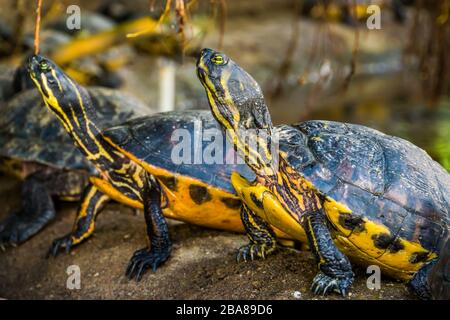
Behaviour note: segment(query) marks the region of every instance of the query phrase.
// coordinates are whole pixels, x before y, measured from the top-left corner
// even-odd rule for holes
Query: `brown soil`
[[[247,242],[245,236],[212,230],[177,222],[170,221],[170,230],[173,246],[171,258],[154,273],[149,270],[139,283],[124,276],[124,271],[133,252],[146,244],[143,216],[126,207],[116,204],[109,205],[98,219],[95,235],[90,239],[76,248],[68,255],[62,254],[56,258],[44,259],[45,253],[52,240],[67,233],[71,228],[76,206],[64,204],[58,208],[60,212],[56,220],[43,231],[21,246],[0,252],[0,297],[8,299],[298,299],[294,292],[300,292],[300,299],[342,299],[336,294],[323,298],[314,296],[310,291],[309,287],[316,271],[316,266],[311,253],[283,250],[263,261],[235,263],[235,250]],[[355,281],[349,299],[413,299],[403,284],[383,278],[381,291],[367,290],[364,270],[357,269]],[[0,180],[0,200],[4,208],[0,214],[0,218],[5,217],[19,202],[19,185],[2,176]],[[81,272],[81,290],[66,289],[67,276],[66,271],[70,265],[79,265]]]

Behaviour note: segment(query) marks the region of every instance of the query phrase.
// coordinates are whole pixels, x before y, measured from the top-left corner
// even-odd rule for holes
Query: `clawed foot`
[[[314,294],[319,295],[325,295],[330,292],[334,291],[341,294],[343,297],[347,296],[348,290],[351,285],[353,281],[353,277],[343,278],[334,278],[327,275],[321,272],[316,275],[313,281],[311,288]]]
[[[253,260],[260,258],[265,259],[266,256],[271,253],[275,251],[275,246],[269,247],[264,244],[250,243],[246,245],[239,248],[236,259],[238,263],[242,260],[247,261],[248,259]]]
[[[60,251],[61,249],[65,249],[65,251],[68,255],[72,247],[73,243],[73,239],[71,235],[72,234],[69,234],[65,236],[54,240],[51,246],[50,247],[46,257],[48,258],[50,256],[56,257]]]
[[[160,250],[156,251],[150,250],[146,247],[135,252],[129,262],[126,272],[126,276],[131,280],[135,276],[136,281],[140,281],[146,269],[151,268],[155,272],[157,268],[167,260],[170,254],[170,249],[161,251]]]
[[[39,216],[28,216],[21,213],[12,214],[0,223],[0,246],[7,245],[11,245],[15,246],[24,242],[34,235],[53,219],[54,215],[52,212],[46,212]]]

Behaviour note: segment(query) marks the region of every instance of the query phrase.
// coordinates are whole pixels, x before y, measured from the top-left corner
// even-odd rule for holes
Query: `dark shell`
[[[193,137],[193,133],[202,129],[203,135],[210,129],[222,136],[220,127],[209,111],[189,110],[189,111],[161,113],[136,119],[116,127],[105,130],[104,134],[120,147],[146,162],[174,173],[189,176],[232,193],[235,193],[230,181],[231,172],[238,171],[250,180],[254,180],[254,173],[244,164],[236,164],[222,165],[237,155],[232,148],[221,154],[217,154],[219,160],[214,164],[207,164],[198,160],[199,164],[194,163],[195,157],[203,152],[211,142],[206,140],[199,143],[190,138],[190,163],[174,163],[172,156],[174,146],[180,143],[184,138],[172,134],[177,129],[186,129],[178,132],[182,134],[186,132],[186,136]],[[226,150],[226,142],[222,141],[222,150]],[[198,141],[202,140],[201,136],[197,135]]]
[[[92,169],[90,164],[74,145],[71,139],[53,113],[44,105],[40,93],[35,89],[31,89],[17,95],[7,104],[1,107],[0,124],[0,156],[22,160],[36,162],[58,168],[75,169]],[[92,87],[88,89],[97,113],[97,121],[101,129],[118,124],[135,117],[150,113],[150,109],[141,102],[126,94],[114,90]]]
[[[282,145],[288,139],[291,145],[288,149],[296,148],[294,152],[289,152],[288,161],[306,176],[319,190],[352,209],[353,213],[383,224],[388,227],[393,235],[421,243],[424,248],[433,251],[439,250],[442,240],[446,238],[450,211],[450,175],[436,162],[429,157],[426,152],[407,141],[397,137],[390,136],[364,126],[324,121],[309,121],[291,126],[284,126],[280,139]],[[395,245],[394,237],[388,246]]]

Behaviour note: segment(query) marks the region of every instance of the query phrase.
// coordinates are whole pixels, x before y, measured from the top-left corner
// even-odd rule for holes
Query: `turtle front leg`
[[[37,233],[52,220],[53,220],[56,214],[53,201],[49,190],[44,182],[46,177],[42,177],[38,174],[34,174],[26,178],[22,186],[21,197],[22,195],[22,208],[15,213],[10,215],[4,220],[0,222],[0,245],[5,244],[17,245],[24,242]]]
[[[136,251],[130,260],[126,272],[127,277],[131,279],[135,277],[136,281],[140,281],[145,270],[150,268],[154,271],[169,258],[171,251],[171,243],[169,235],[168,225],[163,215],[161,204],[161,188],[158,182],[150,175],[146,174],[143,193],[144,213],[147,229],[147,233],[150,246]]]
[[[247,205],[243,203],[241,209],[241,219],[245,228],[248,237],[251,243],[241,247],[238,251],[237,256],[238,263],[242,258],[245,262],[249,257],[252,261],[256,258],[264,258],[269,254],[273,253],[276,249],[277,243],[275,234],[271,227],[260,217],[251,211]]]
[[[86,184],[86,180],[85,176],[77,172],[53,170],[44,170],[35,172],[27,177],[22,184],[21,191],[22,204],[21,209],[7,217],[6,219],[0,222],[0,245],[5,244],[17,245],[23,243],[36,234],[52,221],[56,214],[54,203],[52,197],[71,198],[79,198],[81,192]]]
[[[348,259],[343,253],[338,250],[333,241],[328,227],[326,217],[322,209],[310,213],[306,213],[301,220],[303,226],[307,233],[311,248],[317,259],[320,272],[316,276],[313,281],[311,288],[314,293],[324,295],[330,292],[335,291],[345,296],[353,281],[354,276],[351,265]]]
[[[69,253],[72,247],[80,243],[85,240],[93,234],[95,227],[95,219],[97,215],[102,209],[106,202],[110,200],[110,197],[100,191],[93,185],[89,184],[86,188],[83,194],[81,203],[77,213],[77,215],[72,232],[60,238],[54,240],[48,252],[47,257],[51,255],[55,257],[61,249],[65,248],[66,253]]]

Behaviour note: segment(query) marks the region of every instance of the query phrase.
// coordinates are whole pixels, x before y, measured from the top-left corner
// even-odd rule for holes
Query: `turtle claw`
[[[238,263],[242,260],[246,261],[247,263],[249,257],[252,261],[258,258],[265,259],[265,258],[269,253],[273,252],[275,248],[270,248],[263,244],[251,243],[248,244],[243,246],[239,248],[236,258],[236,259]]]
[[[344,297],[347,297],[348,289],[351,285],[354,279],[350,278],[334,278],[327,275],[321,272],[315,277],[311,286],[311,289],[314,294],[323,296],[334,291],[340,294]]]
[[[170,250],[161,252],[152,252],[154,251],[147,248],[143,248],[135,252],[130,260],[126,272],[126,276],[131,280],[134,276],[137,282],[141,280],[144,273],[146,269],[151,268],[154,273],[159,266],[165,262],[168,258],[170,254]]]
[[[67,254],[69,253],[73,245],[73,239],[71,235],[70,234],[63,237],[54,240],[47,253],[46,258],[48,258],[51,256],[56,257],[61,249],[64,249]]]

